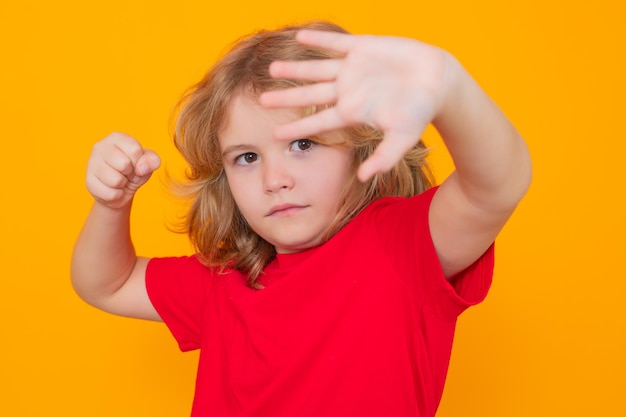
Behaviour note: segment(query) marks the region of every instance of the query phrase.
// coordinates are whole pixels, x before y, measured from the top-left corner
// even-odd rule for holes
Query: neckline
[[[296,266],[300,264],[317,252],[322,245],[311,248],[300,251],[291,253],[277,254],[274,261],[275,267],[280,270],[291,269]]]

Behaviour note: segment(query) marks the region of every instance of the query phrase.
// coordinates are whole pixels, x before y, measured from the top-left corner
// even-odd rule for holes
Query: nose
[[[266,192],[273,193],[283,190],[291,189],[294,185],[294,179],[284,161],[282,162],[274,159],[266,163],[264,167],[264,187]]]

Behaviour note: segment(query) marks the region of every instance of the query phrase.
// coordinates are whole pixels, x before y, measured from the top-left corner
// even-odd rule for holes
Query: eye
[[[305,152],[309,151],[314,147],[315,143],[315,142],[310,139],[304,138],[305,139],[300,139],[293,141],[290,145],[290,149],[297,152]]]
[[[235,164],[242,165],[248,165],[253,163],[258,159],[258,155],[255,153],[249,152],[240,155],[235,158]]]

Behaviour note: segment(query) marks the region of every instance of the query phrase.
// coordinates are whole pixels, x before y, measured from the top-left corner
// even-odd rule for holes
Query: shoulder
[[[180,273],[181,271],[194,272],[200,274],[205,274],[210,272],[208,268],[200,262],[199,258],[195,255],[190,256],[170,257],[151,258],[147,267],[147,273],[157,274]]]
[[[245,279],[240,272],[230,268],[223,269],[218,266],[208,266],[202,262],[201,257],[197,254],[193,255],[176,257],[165,257],[153,258],[149,261],[146,272],[146,283],[149,288],[160,287],[176,287],[180,289],[186,288],[191,291],[205,291],[218,286],[222,283],[228,283],[232,281],[245,283]]]
[[[335,245],[341,247],[361,247],[365,245],[372,245],[401,263],[414,259],[418,256],[426,254],[431,255],[432,244],[429,227],[428,213],[433,196],[437,188],[433,187],[417,195],[410,197],[385,197],[371,202],[330,241]]]
[[[213,284],[213,277],[219,275],[219,270],[205,266],[195,254],[190,256],[152,258],[147,265],[146,274],[146,283],[149,293],[162,292],[182,291],[202,293],[206,292]]]
[[[406,227],[411,224],[418,228],[424,228],[428,231],[428,214],[433,197],[438,187],[433,187],[417,195],[410,197],[385,197],[372,202],[356,216],[353,222],[367,226],[375,226],[380,230],[386,231],[398,229],[406,231]]]
[[[434,195],[439,186],[435,186],[422,192],[422,193],[409,197],[384,197],[370,203],[362,212],[362,214],[375,213],[388,210],[398,210],[398,211],[410,209],[417,209],[427,212]]]

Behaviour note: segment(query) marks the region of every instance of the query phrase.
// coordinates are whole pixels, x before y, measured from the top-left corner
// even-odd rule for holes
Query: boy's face
[[[294,109],[265,109],[252,100],[244,97],[236,96],[229,105],[227,125],[218,135],[224,168],[231,191],[238,208],[254,231],[276,248],[277,253],[291,253],[309,248],[322,243],[322,237],[337,214],[340,197],[351,175],[350,170],[354,155],[353,150],[341,145],[324,145],[305,138],[293,141],[280,141],[273,138],[273,131],[278,126],[297,119],[300,115]],[[330,133],[328,139],[339,138],[339,133]]]

